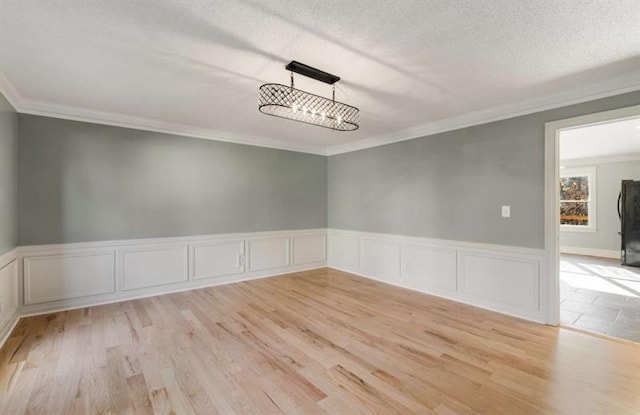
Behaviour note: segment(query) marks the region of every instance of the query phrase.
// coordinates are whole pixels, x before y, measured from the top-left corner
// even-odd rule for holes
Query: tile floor
[[[633,341],[640,342],[640,268],[621,266],[618,260],[592,257],[562,254],[560,268],[561,303],[560,308],[560,324],[570,326],[606,335]]]

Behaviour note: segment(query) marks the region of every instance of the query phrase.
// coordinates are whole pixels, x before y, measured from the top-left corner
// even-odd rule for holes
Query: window
[[[595,231],[595,168],[568,169],[562,169],[560,172],[560,225],[563,230],[578,230]]]

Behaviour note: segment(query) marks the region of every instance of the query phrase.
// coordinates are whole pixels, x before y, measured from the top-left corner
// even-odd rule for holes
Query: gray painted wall
[[[115,127],[20,114],[19,119],[19,244],[24,245],[106,240],[294,229],[325,228],[327,223],[327,157]]]
[[[6,253],[16,247],[17,243],[17,162],[18,140],[18,115],[14,108],[9,103],[1,93],[0,96],[0,254]]]
[[[640,104],[640,91],[623,95],[336,156],[326,157],[29,115],[19,116],[18,244],[22,245],[289,229],[321,228],[327,226],[336,228],[540,248],[544,247],[544,122]],[[512,205],[512,218],[500,218],[500,205]]]
[[[560,231],[560,246],[565,247],[571,247],[620,251],[620,238],[618,234],[620,226],[617,210],[617,199],[620,188],[620,183],[622,179],[640,180],[640,160],[614,163],[603,163],[595,165],[596,169],[596,232],[590,232]]]
[[[416,139],[330,157],[328,175],[329,227],[334,228],[538,248],[544,248],[544,123],[550,121],[640,104],[640,91],[617,96]],[[501,218],[500,211],[501,205],[512,206],[511,218]]]

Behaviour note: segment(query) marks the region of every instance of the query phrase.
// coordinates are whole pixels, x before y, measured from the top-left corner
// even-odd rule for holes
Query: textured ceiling
[[[630,80],[640,69],[640,2],[633,0],[542,0],[520,1],[495,0],[277,1],[24,1],[0,0],[0,70],[4,76],[4,89],[13,91],[14,101],[21,111],[179,131],[210,137],[322,152],[362,140],[396,140],[421,133],[419,126],[524,102],[541,103],[544,98],[620,79]],[[337,132],[261,115],[257,110],[257,87],[265,82],[289,83],[283,66],[294,59],[342,76],[336,98],[361,109],[361,129],[351,133]],[[329,86],[297,76],[296,87],[329,96]]]
[[[636,156],[640,155],[640,118],[634,118],[625,120],[572,129],[560,132],[560,160],[566,160],[625,155],[632,155]]]

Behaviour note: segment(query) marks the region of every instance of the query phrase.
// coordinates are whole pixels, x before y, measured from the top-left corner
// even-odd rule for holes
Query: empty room
[[[0,0],[0,414],[335,414],[640,415],[640,3],[632,0],[349,0],[160,0],[156,1]]]

